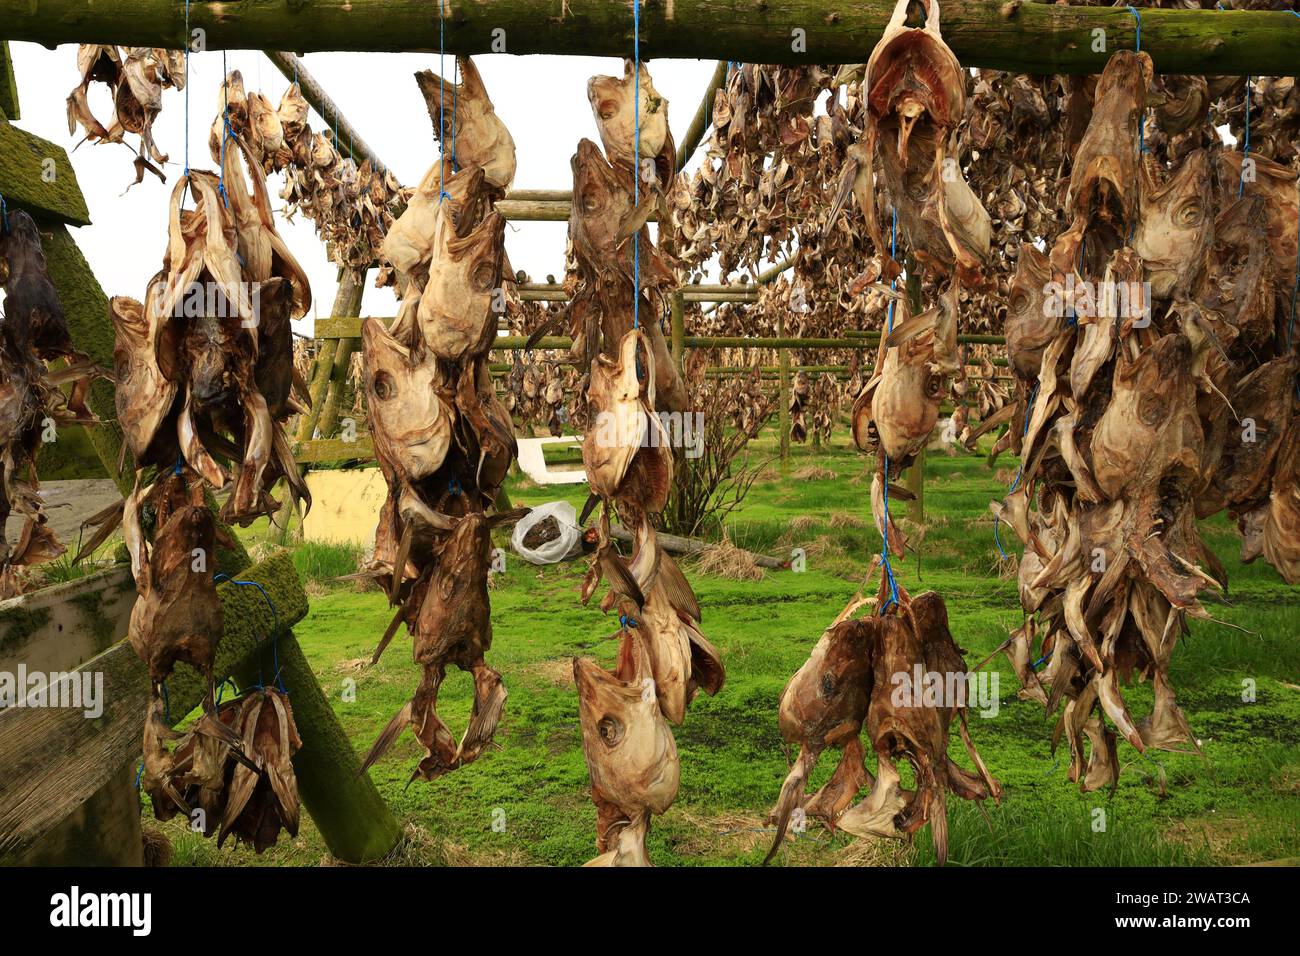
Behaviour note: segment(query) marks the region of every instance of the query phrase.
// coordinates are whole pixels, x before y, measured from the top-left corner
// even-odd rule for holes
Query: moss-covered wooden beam
[[[643,0],[640,19],[641,55],[767,63],[861,63],[883,31],[894,0]],[[190,30],[199,29],[206,49],[278,49],[299,51],[433,51],[439,47],[439,5],[422,0],[194,0],[189,6]],[[1013,1],[948,0],[942,4],[943,34],[964,65],[1030,73],[1098,73],[1111,52],[1136,45],[1137,21],[1124,7],[1083,7]],[[566,54],[620,56],[630,54],[634,37],[630,4],[621,0],[443,0],[445,51],[459,53]],[[1291,75],[1300,59],[1300,19],[1288,12],[1143,9],[1140,39],[1160,72],[1185,73]],[[0,31],[7,38],[46,44],[84,42],[180,48],[186,40],[184,0],[0,0]],[[1105,49],[1099,49],[1094,30],[1101,30]]]
[[[8,42],[0,40],[0,117],[6,117],[10,120],[21,119],[20,106],[12,64],[12,57]]]
[[[88,210],[73,168],[65,150],[54,143],[0,120],[0,194],[4,195],[7,204],[23,208],[57,222],[85,226],[90,222]],[[3,14],[0,12],[0,30],[3,30]],[[0,104],[6,115],[13,116]],[[0,88],[4,85],[0,72]]]

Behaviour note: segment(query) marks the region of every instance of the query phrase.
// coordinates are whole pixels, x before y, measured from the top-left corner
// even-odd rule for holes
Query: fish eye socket
[[[1020,291],[1013,294],[1010,303],[1010,309],[1012,313],[1019,313],[1025,311],[1029,305],[1029,297],[1027,293]]]
[[[382,401],[386,401],[392,398],[396,392],[396,386],[394,381],[388,373],[382,371],[376,373],[372,381],[372,388],[376,397]]]
[[[1200,202],[1194,201],[1188,203],[1179,209],[1176,218],[1179,224],[1187,226],[1191,226],[1199,224],[1202,218],[1203,212]]]
[[[486,292],[491,290],[494,285],[494,270],[490,262],[484,262],[475,267],[473,274],[473,281],[476,288],[481,292]]]
[[[595,212],[601,206],[599,194],[593,189],[585,190],[582,196],[582,202],[584,210],[588,212]]]
[[[613,118],[616,113],[615,104],[611,101],[605,100],[600,103],[599,112],[601,118],[607,121]]]
[[[624,735],[624,727],[621,721],[612,716],[605,716],[598,722],[598,729],[602,742],[609,747],[614,747],[620,742]]]

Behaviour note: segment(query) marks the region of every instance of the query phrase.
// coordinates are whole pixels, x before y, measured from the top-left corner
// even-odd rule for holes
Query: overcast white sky
[[[73,151],[82,134],[68,135],[65,98],[78,82],[75,45],[49,50],[32,43],[12,43],[22,116],[17,125],[68,149],[94,224],[73,232],[107,294],[143,298],[147,281],[159,270],[166,242],[167,201],[185,163],[185,93],[167,90],[153,136],[169,158],[166,186],[152,176],[123,194],[134,175],[131,150],[122,145],[86,144]],[[586,96],[587,79],[596,74],[623,75],[622,61],[616,58],[485,55],[475,57],[498,114],[511,130],[518,152],[517,189],[571,189],[570,159],[582,137],[600,141]],[[424,101],[412,76],[418,69],[440,69],[437,54],[310,53],[303,61],[372,149],[390,166],[403,185],[415,185],[438,154]],[[223,54],[217,50],[190,56],[190,163],[193,168],[216,168],[207,151],[208,129],[218,110]],[[649,63],[657,90],[669,100],[672,135],[681,142],[715,66],[714,61],[664,60]],[[506,242],[512,265],[539,280],[562,271],[566,223],[510,223]],[[293,224],[278,219],[279,230],[311,279],[316,314],[328,316],[336,290],[336,274],[309,220],[299,216]],[[261,91],[276,104],[289,83],[260,51],[228,51],[228,68],[241,70],[247,91]],[[397,302],[391,290],[368,288],[361,312],[366,315],[393,315]],[[92,112],[106,124],[112,114],[110,98],[104,84],[94,84],[91,96]],[[318,131],[327,125],[313,112],[310,125]],[[276,175],[269,182],[274,196],[283,182]],[[450,77],[452,56],[445,63]],[[297,331],[311,333],[305,323]]]

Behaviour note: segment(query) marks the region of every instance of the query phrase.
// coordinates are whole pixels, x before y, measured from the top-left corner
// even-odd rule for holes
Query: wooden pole
[[[779,374],[778,415],[781,470],[783,474],[788,470],[789,462],[791,421],[790,412],[790,363],[788,350],[782,349],[779,355]],[[778,314],[778,338],[784,337],[784,311]]]
[[[322,347],[315,378],[311,384],[312,408],[299,424],[297,441],[311,440],[318,428],[322,437],[329,438],[337,419],[338,406],[346,379],[350,358],[359,341],[360,325],[358,321],[355,334],[341,339],[333,350],[327,351]],[[360,311],[367,271],[340,269],[340,279],[333,310],[333,316],[352,315]]]
[[[677,152],[675,167],[678,172],[684,169],[702,140],[711,123],[712,110],[717,90],[726,82],[729,64],[726,60],[719,60],[717,65],[685,136]]]
[[[266,50],[266,55],[282,74],[292,82],[296,80],[304,97],[334,132],[338,150],[353,159],[358,167],[368,159],[374,167],[384,170],[389,168],[366,143],[330,97],[310,73],[301,59],[292,53]]]
[[[671,352],[674,363],[680,372],[684,370],[684,341],[685,337],[684,320],[684,301],[682,293],[679,291],[674,293],[671,302]]]
[[[111,3],[77,0],[0,0],[0,26],[7,39],[38,42],[48,47],[73,42],[180,49],[192,40],[185,31],[199,29],[205,49],[266,49],[308,51],[430,52],[439,49],[440,25],[436,7],[425,0],[254,0],[185,3],[180,0],[117,0]],[[882,34],[895,0],[864,0],[850,5],[823,0],[783,0],[779,4],[749,0],[679,0],[644,5],[640,19],[640,53],[643,58],[671,57],[776,64],[861,62]],[[968,0],[944,0],[942,12],[942,35],[963,65],[1034,74],[1099,74],[1113,51],[1135,48],[1140,21],[1126,8]],[[626,56],[633,46],[633,19],[626,3],[609,0],[449,2],[441,46],[446,52]],[[1140,15],[1141,46],[1161,73],[1291,76],[1300,60],[1300,19],[1288,11],[1229,11],[1144,8]],[[791,42],[794,29],[802,31],[801,43]]]

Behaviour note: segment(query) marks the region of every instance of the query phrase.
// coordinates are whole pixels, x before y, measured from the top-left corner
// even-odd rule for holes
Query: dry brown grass
[[[566,657],[540,661],[526,668],[526,672],[557,687],[563,687],[572,686],[574,683],[572,658]]]
[[[897,840],[860,838],[855,840],[846,847],[834,853],[832,857],[833,865],[839,867],[882,867],[907,865],[914,851],[908,844]]]
[[[837,511],[831,514],[829,520],[829,525],[833,528],[862,528],[867,526],[867,522],[862,518],[849,512]]]
[[[724,532],[723,540],[702,553],[696,562],[696,569],[701,573],[733,580],[760,581],[765,577],[765,570],[756,563],[754,555],[735,546]]]
[[[788,525],[790,532],[797,534],[802,534],[822,523],[822,518],[811,515],[800,515],[791,520]]]
[[[813,464],[809,464],[790,475],[790,478],[801,481],[812,481],[831,480],[837,478],[837,473],[831,469]]]

